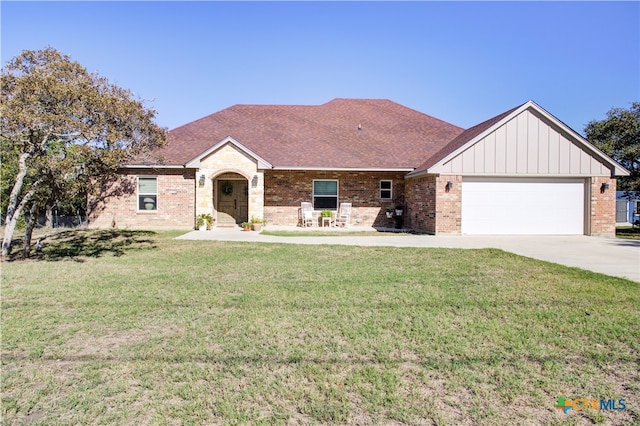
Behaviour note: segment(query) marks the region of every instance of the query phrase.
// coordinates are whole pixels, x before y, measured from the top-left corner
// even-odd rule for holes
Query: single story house
[[[616,176],[626,176],[629,172],[534,102],[529,101],[466,130],[391,101],[366,99],[336,99],[321,105],[236,105],[169,131],[167,147],[121,169],[121,180],[90,203],[90,226],[193,228],[196,215],[209,212],[215,219],[215,226],[233,226],[252,217],[263,218],[270,224],[296,225],[301,202],[311,202],[315,210],[336,209],[342,201],[352,203],[351,226],[393,227],[393,219],[387,218],[386,209],[403,206],[403,227],[432,234],[564,234],[615,235]]]
[[[616,223],[629,223],[634,224],[640,221],[640,192],[636,191],[616,191]]]

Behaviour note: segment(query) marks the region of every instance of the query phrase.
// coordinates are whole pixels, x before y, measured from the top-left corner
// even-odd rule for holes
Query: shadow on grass
[[[104,255],[121,256],[130,250],[152,249],[156,247],[155,242],[152,238],[156,233],[152,231],[111,229],[107,230],[83,230],[71,230],[58,233],[43,238],[43,247],[41,252],[32,254],[30,260],[56,261],[69,259],[81,262],[83,257],[100,257]],[[15,253],[11,260],[18,260],[22,258],[20,253]]]

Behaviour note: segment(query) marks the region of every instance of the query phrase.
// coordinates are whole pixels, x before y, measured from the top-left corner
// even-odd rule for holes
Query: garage
[[[462,217],[461,230],[463,234],[585,234],[585,179],[476,178],[463,178],[461,202]]]

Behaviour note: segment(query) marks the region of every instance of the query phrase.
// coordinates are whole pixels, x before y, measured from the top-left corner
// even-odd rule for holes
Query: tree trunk
[[[35,189],[32,189],[25,195],[19,205],[14,209],[13,214],[9,220],[9,215],[6,216],[8,220],[5,227],[3,240],[2,243],[2,257],[5,257],[9,255],[11,247],[13,234],[20,214],[25,205],[32,197],[35,192]]]
[[[53,211],[52,206],[48,205],[46,206],[45,215],[45,227],[49,228],[53,228]]]
[[[18,164],[19,168],[15,180],[14,185],[10,194],[7,208],[7,212],[1,252],[3,258],[9,255],[11,247],[13,234],[15,230],[16,224],[20,214],[26,203],[28,203],[35,193],[35,188],[37,188],[41,181],[40,178],[36,181],[28,192],[23,196],[22,200],[18,203],[19,196],[23,189],[24,179],[27,174],[27,161],[32,154],[23,152],[20,155]],[[42,147],[50,135],[49,131],[42,139]]]
[[[23,258],[27,259],[30,255],[32,234],[35,227],[38,217],[39,211],[37,203],[33,203],[29,211],[29,216],[25,231],[24,241],[23,246]]]
[[[17,175],[9,198],[9,202],[7,208],[7,214],[6,218],[5,223],[9,223],[14,215],[17,204],[18,196],[21,190],[23,185],[24,179],[27,173],[27,167],[26,162],[30,154],[26,153],[21,153],[19,160],[19,170]]]
[[[21,153],[19,160],[19,170],[17,175],[9,198],[9,202],[7,208],[7,214],[5,222],[5,228],[2,246],[2,256],[4,257],[8,255],[10,250],[11,241],[16,224],[20,211],[18,210],[18,196],[22,189],[24,179],[27,173],[27,167],[26,162],[30,155],[27,153]]]
[[[2,257],[5,258],[10,254],[12,238],[15,228],[17,220],[13,219],[6,223],[5,227],[3,240],[2,245]]]

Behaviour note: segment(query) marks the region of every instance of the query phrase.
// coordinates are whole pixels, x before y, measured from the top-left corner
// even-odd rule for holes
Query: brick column
[[[602,176],[599,176],[591,178],[590,193],[590,234],[596,236],[602,236],[615,237],[615,225],[616,191],[616,179]],[[603,186],[603,184],[608,186],[607,190]]]
[[[436,234],[461,234],[461,223],[462,219],[461,214],[462,180],[462,176],[456,175],[441,175],[436,177],[435,182],[435,195]],[[451,187],[447,189],[447,182],[451,182]]]

